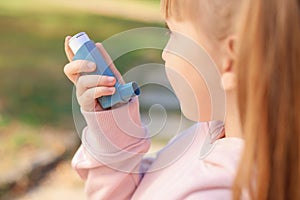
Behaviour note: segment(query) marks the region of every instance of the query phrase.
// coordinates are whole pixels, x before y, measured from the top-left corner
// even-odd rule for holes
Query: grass
[[[0,4],[0,24],[1,28],[0,35],[0,112],[0,126],[4,126],[11,121],[18,121],[36,126],[48,124],[60,127],[73,127],[71,101],[72,85],[63,74],[63,67],[67,62],[63,48],[63,41],[66,35],[73,34],[83,30],[89,33],[90,37],[97,41],[101,41],[117,33],[133,28],[149,26],[161,26],[160,24],[154,23],[147,23],[111,17],[107,17],[96,14],[90,14],[85,12],[77,13],[71,11],[63,12],[60,10],[56,12],[52,11],[43,12],[46,6],[41,10],[37,10],[33,7],[23,8],[14,0],[9,1],[2,1]],[[146,50],[131,53],[122,57],[115,62],[122,73],[134,66],[138,64],[157,61],[159,62],[161,52],[153,50]]]

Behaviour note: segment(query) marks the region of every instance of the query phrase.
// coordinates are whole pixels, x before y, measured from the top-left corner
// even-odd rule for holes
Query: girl
[[[75,61],[66,65],[64,69],[65,73],[76,86],[77,97],[87,124],[82,135],[82,145],[74,157],[72,164],[85,183],[86,193],[89,199],[208,199],[231,199],[231,191],[232,183],[243,142],[238,136],[240,136],[239,117],[235,99],[235,84],[233,68],[235,37],[235,22],[239,5],[237,0],[185,0],[162,0],[162,6],[166,21],[171,31],[170,40],[163,54],[163,58],[166,62],[166,66],[168,77],[179,99],[183,113],[189,118],[198,122],[168,144],[166,148],[160,151],[155,159],[143,159],[143,155],[148,151],[150,143],[140,120],[137,97],[125,105],[109,110],[104,110],[96,103],[95,98],[114,93],[115,79],[98,75],[78,76],[82,72],[90,72],[95,70],[95,64],[84,61]],[[217,66],[222,78],[226,94],[226,105],[227,113],[225,121],[226,135],[222,123],[215,121],[208,122],[211,110],[208,99],[209,95],[202,77],[192,65],[179,56],[172,53],[170,49],[180,43],[178,34],[192,40],[197,44],[204,47]],[[67,37],[65,46],[69,61],[73,56],[67,44],[71,37]],[[99,48],[110,64],[111,62],[104,49],[98,44]],[[195,98],[185,93],[186,89],[194,91]],[[112,64],[112,68],[119,78],[120,76]],[[187,84],[177,84],[179,80]],[[129,119],[125,124],[122,119]],[[191,88],[184,87],[186,85]]]
[[[300,71],[300,0],[248,0],[245,4],[245,18],[242,23],[239,52],[237,63],[239,103],[241,119],[245,141],[245,148],[236,180],[234,189],[235,199],[247,196],[254,200],[269,199],[275,200],[294,199],[300,199],[300,161],[299,157],[300,153],[300,81],[299,77]]]

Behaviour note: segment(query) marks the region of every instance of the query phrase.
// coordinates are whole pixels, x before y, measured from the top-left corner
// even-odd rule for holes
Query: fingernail
[[[87,66],[89,67],[87,68],[94,69],[96,68],[96,64],[92,62],[89,62]]]
[[[109,77],[107,78],[108,82],[112,82],[116,79],[113,77]]]

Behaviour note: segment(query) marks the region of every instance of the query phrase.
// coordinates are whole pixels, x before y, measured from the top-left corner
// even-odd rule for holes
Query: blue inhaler
[[[69,42],[69,45],[74,54],[75,54],[73,60],[85,60],[90,61],[96,63],[96,70],[91,73],[85,73],[88,74],[108,76],[115,76],[107,64],[93,41],[89,39],[88,34],[81,32],[72,37]],[[118,104],[127,103],[134,97],[140,94],[140,90],[136,82],[131,82],[126,84],[122,84],[117,81],[115,85],[116,91],[113,95],[109,96],[105,96],[98,98],[98,101],[102,107],[102,108],[107,109],[112,107]]]

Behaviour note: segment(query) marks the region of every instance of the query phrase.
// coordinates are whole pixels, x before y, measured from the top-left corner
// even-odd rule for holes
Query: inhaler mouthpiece
[[[120,85],[118,89],[119,89],[120,96],[124,102],[128,102],[131,98],[140,94],[140,90],[136,82],[131,82],[126,84]]]

